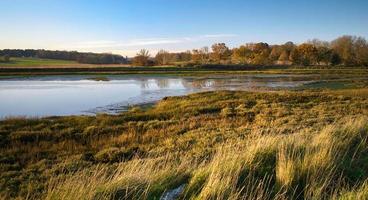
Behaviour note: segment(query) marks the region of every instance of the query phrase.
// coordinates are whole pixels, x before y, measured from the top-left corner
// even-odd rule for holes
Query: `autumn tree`
[[[257,43],[250,45],[250,47],[252,51],[252,64],[258,65],[262,65],[269,64],[270,62],[269,58],[270,52],[270,48],[268,44],[260,42],[261,43]]]
[[[179,56],[179,60],[182,61],[190,61],[192,56],[191,52],[188,50],[188,51],[180,53]]]
[[[133,64],[137,66],[146,66],[150,65],[149,57],[150,57],[149,51],[145,49],[141,49],[134,58],[133,60]]]
[[[302,64],[302,61],[300,53],[298,49],[296,48],[294,49],[290,52],[289,59],[292,63],[297,65]]]
[[[211,58],[213,61],[217,63],[222,63],[220,62],[225,61],[229,60],[231,53],[230,49],[227,47],[225,43],[217,43],[213,45],[212,44],[212,49]]]
[[[206,47],[202,47],[200,50],[201,54],[200,53],[201,57],[201,63],[206,64],[209,62],[209,49],[206,45]]]
[[[302,44],[297,47],[298,52],[300,57],[299,58],[300,63],[298,64],[301,64],[305,66],[311,65],[312,64],[316,64],[318,60],[318,53],[317,49],[314,45],[306,43]]]
[[[331,43],[332,47],[334,50],[339,56],[344,65],[352,65],[356,64],[355,60],[354,49],[354,39],[356,39],[352,36],[343,36],[338,38]]]
[[[328,65],[331,63],[332,63],[332,57],[334,53],[333,50],[325,46],[318,46],[317,48],[316,46],[317,52],[317,64]]]
[[[307,65],[311,64],[324,65],[336,65],[340,62],[339,61],[338,55],[334,52],[334,50],[330,48],[330,43],[326,41],[324,41],[317,39],[312,39],[314,40],[310,40],[306,43],[299,46],[299,52],[301,52],[301,56],[302,62],[301,64]]]
[[[271,52],[269,56],[270,61],[274,62],[279,60],[280,57],[283,52],[283,50],[281,46],[279,45],[275,45],[270,48],[272,48]]]
[[[290,55],[292,51],[296,48],[296,45],[292,42],[286,42],[285,44],[278,46],[276,46],[278,50],[276,56],[278,55],[280,56],[276,59],[278,64],[290,64]],[[273,62],[275,59],[270,54],[270,59],[271,57]],[[272,55],[272,50],[271,53]]]
[[[176,53],[171,53],[173,54],[172,59],[173,62],[187,62],[191,61],[192,57],[192,55],[191,51],[187,50],[189,51]]]
[[[314,40],[308,40],[307,43],[312,45],[316,47],[316,48],[323,47],[329,48],[330,45],[328,41],[325,41],[317,39],[312,39]]]
[[[340,56],[335,52],[333,52],[331,56],[330,64],[333,66],[341,64],[342,61],[341,60]]]
[[[238,48],[234,48],[232,51],[232,62],[236,64],[245,64],[249,63],[250,58],[252,53],[250,49],[243,45]]]
[[[290,42],[286,42],[286,43],[282,45],[283,50],[287,51],[289,54],[290,54],[292,50],[296,48],[296,46],[293,42],[289,41]]]
[[[323,46],[315,47],[315,46],[309,43],[305,43],[300,45],[291,52],[289,58],[292,63],[298,65],[303,65],[305,66],[318,64],[327,65],[336,65],[340,64],[341,60],[338,54],[333,51],[334,50],[327,48],[329,47]]]
[[[364,66],[368,66],[368,45],[367,41],[363,38],[361,37],[357,37],[354,42],[354,49],[356,64]]]
[[[172,60],[173,56],[168,52],[164,50],[160,50],[157,54],[156,53],[155,60],[158,65],[165,65],[169,64]]]
[[[192,62],[197,63],[197,64],[201,62],[201,59],[200,50],[196,49],[193,49],[192,52],[192,58],[191,56]]]
[[[284,52],[283,50],[280,56],[279,55],[278,61],[284,64],[288,62],[289,61],[289,57],[290,55],[288,51],[284,50]]]
[[[192,56],[191,54],[192,60],[193,62],[199,64],[208,64],[209,60],[209,51],[208,47],[204,47],[200,49],[194,49],[192,52]]]

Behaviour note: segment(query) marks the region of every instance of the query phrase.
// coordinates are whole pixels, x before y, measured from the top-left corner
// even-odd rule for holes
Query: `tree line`
[[[225,43],[215,43],[211,48],[205,47],[184,52],[176,53],[171,53],[162,49],[152,58],[147,50],[143,49],[133,59],[132,64],[141,66],[154,65],[166,65],[183,63],[188,64],[221,64],[225,65],[229,64],[250,65],[301,65],[305,66],[316,65],[333,66],[337,65],[352,66],[368,66],[368,44],[365,38],[361,37],[345,35],[330,42],[314,39],[298,45],[292,42],[288,42],[281,45],[270,45],[264,42],[254,43],[248,43],[235,48],[230,49]]]
[[[230,48],[224,43],[217,43],[212,45],[211,48],[207,47],[200,48],[177,53],[160,50],[153,58],[150,54],[148,50],[142,49],[138,53],[133,59],[129,59],[120,55],[109,54],[83,53],[75,51],[57,51],[28,49],[24,50],[16,49],[8,49],[0,50],[0,61],[5,62],[9,61],[9,57],[33,57],[49,59],[72,60],[80,63],[97,64],[131,64],[137,66],[170,65],[205,65],[209,64],[234,65],[297,65],[307,66],[314,65],[334,66],[338,65],[349,66],[368,66],[368,43],[365,38],[361,37],[345,35],[330,42],[316,39],[300,44],[289,42],[279,45],[270,45],[264,42],[252,43],[247,43],[238,47]]]
[[[109,54],[105,53],[104,54],[90,53],[83,53],[75,51],[58,51],[44,50],[24,49],[26,50],[18,49],[5,49],[0,51],[0,56],[4,62],[9,61],[11,57],[30,57],[48,59],[54,59],[65,60],[76,61],[80,63],[93,64],[128,64],[128,59],[120,55]]]

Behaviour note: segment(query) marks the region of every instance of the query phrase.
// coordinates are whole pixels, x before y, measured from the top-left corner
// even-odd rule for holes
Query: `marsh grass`
[[[196,94],[180,97],[170,97],[147,109],[133,108],[126,113],[116,116],[107,115],[60,117],[33,119],[10,119],[0,122],[1,148],[0,173],[1,198],[56,199],[158,199],[165,192],[185,184],[185,188],[179,199],[363,199],[367,197],[368,159],[368,92],[364,89],[316,92],[284,92],[264,93],[220,91]]]

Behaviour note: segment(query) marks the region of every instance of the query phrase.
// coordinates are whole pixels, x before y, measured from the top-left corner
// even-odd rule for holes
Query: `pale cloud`
[[[87,49],[106,48],[110,48],[127,47],[131,47],[148,46],[155,45],[172,44],[184,43],[185,39],[180,39],[160,38],[150,38],[146,39],[138,39],[125,42],[111,41],[104,40],[96,41],[91,41],[81,42],[74,44],[63,46],[63,48],[72,49]]]
[[[164,48],[174,52],[185,47],[189,48],[194,47],[208,43],[214,42],[216,40],[230,38],[239,36],[235,34],[208,34],[206,35],[201,35],[184,37],[170,38],[149,38],[135,39],[124,41],[101,40],[80,42],[69,44],[64,44],[55,48],[57,49],[61,49],[83,51],[102,52],[106,53],[107,52],[119,53],[119,54],[131,56],[135,55],[138,50],[142,48],[148,49],[152,52],[156,52],[160,49]]]
[[[86,49],[107,48],[130,47],[152,46],[157,45],[177,44],[189,42],[201,41],[208,39],[224,38],[235,37],[239,35],[233,34],[206,34],[208,35],[195,36],[191,37],[171,38],[149,38],[137,39],[123,42],[117,41],[103,40],[91,41],[81,42],[74,44],[61,46],[64,48],[71,49]]]

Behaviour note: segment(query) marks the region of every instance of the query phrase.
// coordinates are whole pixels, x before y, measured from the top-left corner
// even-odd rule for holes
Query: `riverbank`
[[[12,67],[0,67],[0,77],[23,76],[48,75],[94,75],[135,74],[160,74],[177,75],[190,76],[214,74],[334,74],[345,75],[368,76],[368,69],[366,68],[355,67],[343,68],[323,68],[313,67],[309,68],[297,67],[246,67],[242,69],[236,68],[229,69],[223,68],[214,68],[180,67],[171,66],[159,67],[132,67],[128,66],[122,67],[114,66],[116,67],[108,66],[90,66],[86,67],[53,67],[49,68],[39,67],[16,68]]]
[[[125,64],[111,64],[107,65],[87,64],[81,64],[74,61],[57,60],[49,59],[25,58],[13,58],[11,62],[4,62],[0,63],[0,77],[5,76],[19,76],[42,75],[72,75],[95,74],[107,75],[112,74],[167,74],[190,75],[217,74],[226,74],[230,73],[237,74],[258,73],[277,74],[324,74],[328,73],[335,74],[363,74],[368,75],[368,67],[351,67],[329,66],[283,66],[279,65],[269,66],[228,65],[213,65],[179,66],[171,65],[165,66],[149,66],[145,67],[133,66]]]
[[[11,119],[0,122],[1,143],[0,147],[1,160],[0,197],[22,197],[50,199],[66,198],[71,199],[133,199],[158,198],[168,190],[185,187],[180,194],[180,199],[197,198],[217,198],[222,199],[246,197],[251,199],[258,198],[286,198],[290,199],[305,198],[357,198],[367,191],[365,183],[368,177],[366,163],[368,148],[366,141],[368,130],[368,89],[355,89],[354,90],[312,91],[247,92],[225,91],[198,93],[186,96],[165,98],[153,106],[144,108],[134,107],[127,112],[119,115],[76,116],[27,119],[23,118]]]

